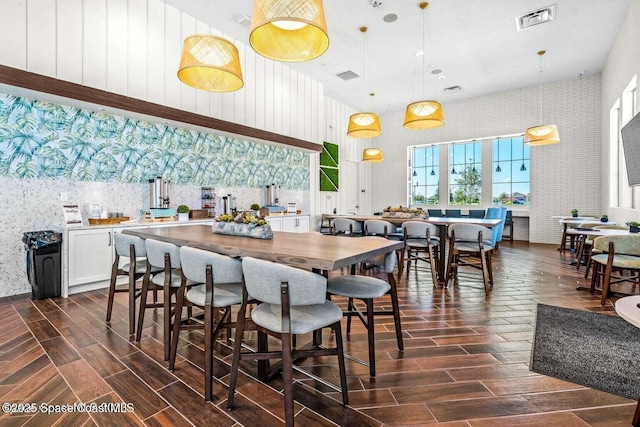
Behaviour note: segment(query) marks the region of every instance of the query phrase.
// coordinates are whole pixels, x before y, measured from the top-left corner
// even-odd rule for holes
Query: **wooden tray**
[[[99,225],[118,224],[121,222],[130,220],[129,219],[129,217],[126,217],[122,216],[124,217],[112,218],[103,218],[105,219],[97,218],[89,218],[89,224],[92,225]]]

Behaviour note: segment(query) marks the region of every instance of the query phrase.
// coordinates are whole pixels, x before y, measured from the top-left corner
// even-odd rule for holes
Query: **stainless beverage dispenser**
[[[267,200],[266,205],[269,206],[278,206],[279,204],[279,188],[275,183],[271,183],[273,184],[266,186],[267,190]]]
[[[169,206],[168,183],[160,175],[154,179],[149,179],[150,189],[150,208],[168,208]]]

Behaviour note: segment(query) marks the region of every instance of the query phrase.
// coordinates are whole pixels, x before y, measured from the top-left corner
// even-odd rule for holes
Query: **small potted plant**
[[[571,211],[572,217],[578,217],[578,211],[577,209],[574,209]]]
[[[256,204],[258,203],[253,203],[251,206],[251,210],[252,210],[257,213],[258,212],[260,211],[260,205]]]
[[[604,214],[603,214],[600,219],[601,222],[604,223],[608,222],[608,215]]]
[[[180,222],[184,222],[189,220],[189,214],[190,208],[186,205],[179,205],[177,209],[178,217],[178,221]]]
[[[636,233],[640,232],[640,223],[635,221],[629,221],[631,222],[626,222],[626,225],[629,226],[629,232],[632,233]]]

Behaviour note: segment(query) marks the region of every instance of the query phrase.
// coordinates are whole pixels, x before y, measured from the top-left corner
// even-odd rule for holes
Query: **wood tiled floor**
[[[553,245],[537,245],[518,242],[503,244],[494,259],[496,285],[491,295],[486,298],[476,274],[463,275],[458,286],[433,289],[428,274],[412,270],[399,280],[405,351],[398,352],[391,318],[377,320],[377,379],[369,379],[367,367],[349,361],[347,366],[350,406],[343,408],[338,394],[300,374],[295,387],[297,425],[306,426],[406,426],[410,425],[449,426],[629,426],[637,402],[532,372],[528,368],[537,302],[616,315],[610,302],[602,308],[598,297],[575,289],[588,283],[568,263],[572,255],[558,253]],[[149,310],[141,343],[129,342],[125,293],[117,295],[112,324],[105,324],[106,292],[97,291],[61,299],[34,301],[24,298],[10,298],[0,302],[0,391],[1,402],[49,404],[133,402],[133,412],[109,413],[0,414],[0,425],[51,426],[132,425],[183,426],[267,426],[284,424],[280,378],[264,384],[254,380],[255,367],[247,361],[239,378],[235,409],[226,411],[226,402],[230,355],[227,347],[218,344],[213,403],[205,403],[202,396],[203,335],[197,331],[182,334],[176,371],[169,373],[163,360],[161,310]],[[307,370],[338,384],[336,358],[320,358],[300,362]],[[349,354],[366,360],[368,354],[365,330],[355,325],[344,346]]]

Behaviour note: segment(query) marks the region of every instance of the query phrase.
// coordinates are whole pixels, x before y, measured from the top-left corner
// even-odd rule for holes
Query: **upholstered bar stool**
[[[416,270],[418,267],[418,261],[425,261],[429,263],[432,280],[434,285],[438,284],[437,275],[437,263],[439,248],[438,228],[436,225],[422,221],[407,221],[402,224],[404,236],[405,249],[402,253],[400,262],[403,263],[406,255],[406,267],[408,275],[411,265],[411,261],[415,262]]]
[[[182,279],[180,256],[180,249],[177,245],[153,239],[146,239],[145,243],[147,254],[148,267],[146,273],[141,296],[136,337],[136,341],[140,342],[146,308],[163,308],[163,337],[165,353],[165,360],[169,360],[170,350],[172,320],[175,314],[175,303],[172,303],[172,298],[180,287]],[[163,303],[147,303],[147,296],[149,288],[161,289],[163,293]],[[163,270],[150,277],[153,268],[160,268]],[[187,279],[187,288],[198,283],[188,280]]]
[[[179,249],[182,272],[185,278],[193,282],[204,283],[187,289],[186,280],[182,281],[176,296],[175,316],[171,338],[169,369],[174,371],[179,334],[180,330],[199,329],[204,328],[204,348],[205,352],[204,363],[204,395],[206,401],[211,401],[213,394],[213,351],[214,343],[222,329],[235,326],[231,321],[231,306],[242,303],[243,287],[242,262],[238,259],[199,249],[184,246]],[[182,308],[189,304],[197,306],[204,310],[204,325],[183,323],[179,317],[182,312]],[[214,309],[222,309],[222,313],[216,323]]]
[[[392,251],[385,255],[365,261],[380,267],[387,275],[387,281],[374,277],[361,275],[341,275],[330,278],[327,283],[327,292],[331,295],[348,297],[348,306],[344,314],[347,318],[347,334],[350,334],[351,318],[356,316],[360,319],[367,330],[368,341],[369,369],[371,378],[376,376],[375,350],[375,327],[374,316],[379,315],[393,316],[395,325],[396,337],[399,351],[403,351],[403,341],[396,281],[393,273],[396,261],[396,256]],[[392,307],[392,311],[374,311],[374,299],[380,298],[390,293]],[[354,303],[354,299],[361,300],[365,305],[365,311],[360,310]],[[362,239],[381,239],[383,237],[367,236]]]
[[[335,218],[333,221],[332,235],[345,235],[351,237],[357,237],[362,236],[363,229],[362,228],[362,223],[351,219],[345,218]]]
[[[138,258],[146,258],[146,249],[144,239],[134,236],[116,233],[114,239],[116,256],[112,268],[107,307],[106,321],[110,323],[115,293],[128,292],[129,296],[129,334],[134,335],[136,328],[135,300],[141,295],[142,287],[137,288],[136,283],[140,278],[144,278],[148,265],[147,260]],[[128,288],[124,288],[118,289],[116,285],[118,276],[124,276],[128,277]],[[119,265],[121,257],[129,258],[129,262],[124,265],[120,269]],[[162,271],[162,268],[152,267],[151,273]]]
[[[236,383],[240,359],[258,360],[281,359],[284,384],[285,421],[287,426],[294,426],[293,383],[293,363],[296,358],[332,355],[337,356],[343,404],[348,405],[347,384],[340,323],[342,316],[342,311],[338,306],[326,298],[327,280],[321,275],[273,262],[246,257],[242,261],[246,291],[244,301],[239,310],[231,371],[227,409],[233,409]],[[281,350],[275,351],[241,352],[243,333],[246,329],[257,329],[262,332],[279,337],[281,341]],[[336,347],[332,348],[292,349],[292,337],[317,331],[328,326],[334,331]],[[248,295],[260,302],[251,312],[251,321],[244,321],[249,299]]]
[[[473,224],[453,224],[449,226],[449,252],[446,273],[445,284],[448,284],[451,277],[457,280],[458,270],[459,266],[470,266],[481,270],[485,292],[488,296],[493,287],[493,280],[491,260],[491,254],[494,248],[492,239],[498,237],[489,228]]]

